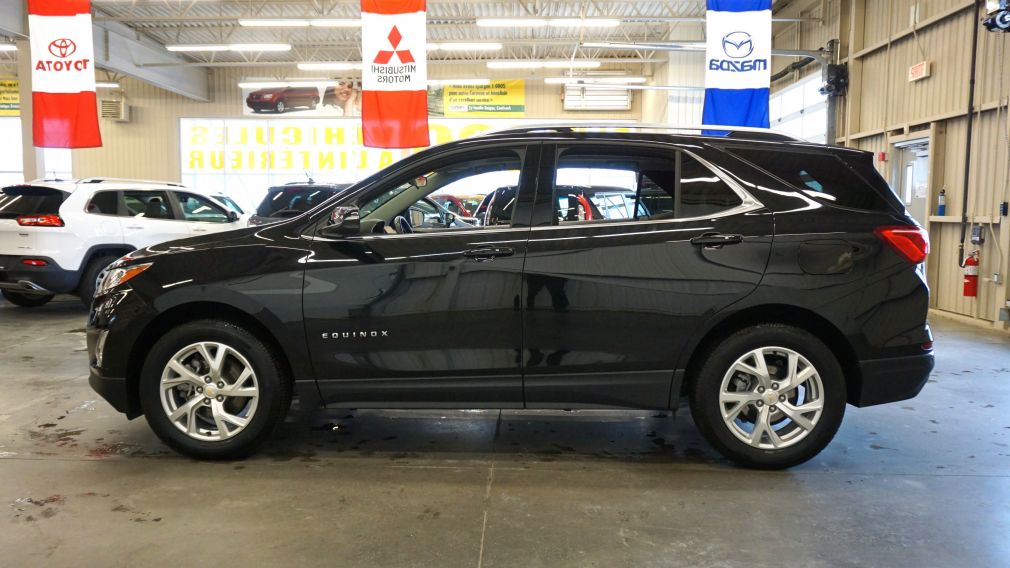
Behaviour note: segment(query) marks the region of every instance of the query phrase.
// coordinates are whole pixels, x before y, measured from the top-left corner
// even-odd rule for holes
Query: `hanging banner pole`
[[[706,41],[705,98],[703,116],[703,124],[768,128],[769,124],[769,100],[772,27],[771,0],[707,0]],[[705,132],[712,135],[720,132]]]
[[[427,55],[425,0],[361,0],[362,35],[362,118],[363,140],[365,146],[383,148],[416,148],[430,145],[428,126],[426,53]]]
[[[90,0],[28,0],[30,44],[32,72],[33,142],[36,147],[63,148],[88,148],[102,145],[98,121],[94,63],[94,54]]]

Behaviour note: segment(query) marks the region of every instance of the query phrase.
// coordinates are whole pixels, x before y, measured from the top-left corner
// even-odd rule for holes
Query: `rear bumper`
[[[931,352],[919,355],[863,361],[859,363],[861,377],[857,384],[850,384],[849,402],[858,407],[877,405],[909,399],[915,397],[925,385],[934,366],[934,357]]]
[[[77,287],[80,279],[80,271],[63,269],[51,258],[35,256],[1,256],[0,261],[0,289],[7,289],[24,293],[44,295],[54,293],[65,293],[74,291]],[[25,259],[32,259],[43,260],[47,262],[47,266],[28,266],[21,263]]]

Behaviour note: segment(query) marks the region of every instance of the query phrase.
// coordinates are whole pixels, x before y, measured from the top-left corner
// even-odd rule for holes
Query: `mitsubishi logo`
[[[415,61],[410,50],[396,50],[402,39],[402,36],[394,24],[387,38],[393,50],[379,50],[373,62],[376,64],[388,64],[395,53],[401,64],[412,63]]]
[[[48,45],[48,51],[54,56],[62,58],[68,57],[77,51],[75,42],[67,38],[61,38],[53,41]]]

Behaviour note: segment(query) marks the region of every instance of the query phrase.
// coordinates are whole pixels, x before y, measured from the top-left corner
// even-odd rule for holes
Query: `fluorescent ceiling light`
[[[444,43],[428,43],[426,48],[430,51],[434,50],[457,51],[495,51],[500,50],[504,47],[501,43],[489,42],[446,42]]]
[[[238,24],[244,27],[357,27],[361,26],[361,19],[339,18],[325,18],[303,19],[293,18],[291,19],[239,19]]]
[[[304,62],[296,64],[300,70],[307,71],[338,71],[357,70],[362,68],[362,64],[359,62]]]
[[[431,86],[456,85],[464,85],[473,86],[490,85],[490,80],[485,78],[483,79],[452,79],[428,80],[427,84]]]
[[[238,43],[234,44],[174,44],[166,45],[166,50],[174,52],[191,52],[214,51],[229,51],[242,52],[249,51],[254,52],[277,51],[288,51],[292,48],[290,44],[274,43]]]
[[[0,44],[0,52],[4,52],[15,51],[17,50],[17,46],[14,44]]]
[[[244,89],[257,89],[272,88],[295,87],[316,87],[330,85],[337,85],[341,81],[327,78],[320,78],[316,79],[310,78],[298,79],[276,81],[243,81],[238,83],[238,87]]]
[[[636,76],[592,77],[571,77],[550,77],[544,78],[544,84],[608,84],[612,85],[617,84],[641,84],[647,81],[646,77]]]
[[[613,18],[527,18],[519,17],[517,18],[478,18],[476,22],[477,26],[484,27],[605,27],[618,27],[622,20]]]
[[[117,89],[120,87],[118,82],[96,82],[96,88]]]
[[[593,60],[548,60],[544,61],[528,60],[515,60],[511,61],[488,61],[486,65],[488,69],[564,69],[568,68],[585,69],[593,69],[601,66],[601,61]]]

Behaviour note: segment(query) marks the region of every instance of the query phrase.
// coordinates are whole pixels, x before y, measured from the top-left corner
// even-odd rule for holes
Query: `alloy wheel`
[[[163,409],[172,424],[189,437],[203,441],[221,441],[234,437],[248,425],[256,410],[259,399],[259,386],[254,369],[247,359],[234,348],[219,342],[200,342],[184,347],[171,357],[163,370],[160,385],[160,395]]]
[[[719,407],[725,424],[736,438],[753,447],[765,450],[778,450],[797,444],[811,433],[817,425],[824,408],[824,387],[819,373],[807,358],[793,350],[781,347],[768,346],[752,350],[739,357],[724,375],[719,394]]]

